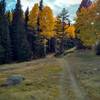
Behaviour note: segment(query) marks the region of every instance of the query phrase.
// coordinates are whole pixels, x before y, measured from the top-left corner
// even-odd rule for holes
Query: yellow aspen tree
[[[77,16],[76,25],[76,29],[79,30],[79,34],[78,37],[80,38],[84,45],[89,47],[93,45],[94,44],[96,40],[95,27],[94,28],[95,24],[94,26],[95,21],[95,17],[93,17],[92,13],[90,12],[92,12],[96,15],[93,10],[95,8],[90,7],[88,8],[81,8],[80,12],[78,12]]]
[[[30,12],[29,17],[29,23],[28,21],[29,26],[31,26],[35,31],[37,28],[37,20],[39,12],[39,7],[37,3],[36,3]]]
[[[42,11],[40,13],[40,27],[41,33],[40,34],[49,39],[53,37],[54,37],[55,34],[54,29],[55,25],[55,21],[54,18],[53,13],[50,7],[46,6],[47,7],[44,7]]]
[[[75,33],[75,27],[72,25],[68,27],[65,31],[66,34],[68,38],[75,38],[76,34]]]

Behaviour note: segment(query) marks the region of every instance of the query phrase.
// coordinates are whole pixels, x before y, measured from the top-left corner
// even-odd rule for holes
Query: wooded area
[[[38,3],[34,4],[34,5],[31,11],[30,12],[28,7],[25,12],[23,12],[20,0],[17,0],[16,7],[11,11],[6,11],[6,4],[5,0],[1,0],[0,3],[0,62],[1,64],[14,62],[25,61],[39,58],[44,57],[46,57],[46,55],[51,53],[60,54],[64,53],[64,51],[75,46],[77,49],[81,49],[92,48],[92,47],[96,48],[96,55],[100,55],[100,5],[100,1],[98,0],[97,1],[93,3],[89,0],[83,0],[77,12],[76,24],[71,24],[69,17],[68,11],[64,8],[63,7],[62,12],[59,12],[59,15],[55,17],[52,10],[49,6],[44,6],[43,1],[44,0],[41,0],[39,4]]]

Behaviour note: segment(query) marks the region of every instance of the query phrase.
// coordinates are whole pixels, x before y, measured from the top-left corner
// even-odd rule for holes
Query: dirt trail
[[[60,86],[62,87],[60,89],[61,93],[60,97],[61,99],[59,100],[89,100],[89,98],[87,97],[85,92],[82,88],[78,83],[78,81],[75,77],[73,71],[72,73],[72,69],[71,65],[68,64],[67,59],[63,58],[60,59],[60,64],[63,65],[63,73],[61,75]],[[71,94],[67,92],[69,92],[73,93]],[[72,96],[67,95],[69,94]]]

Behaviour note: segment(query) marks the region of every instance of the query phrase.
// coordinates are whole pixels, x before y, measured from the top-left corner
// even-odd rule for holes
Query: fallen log
[[[58,53],[54,55],[57,57],[61,57],[70,53],[73,53],[77,48],[78,47],[74,47],[72,48],[71,48],[67,50],[66,50],[62,53]]]
[[[65,55],[69,53],[73,53],[77,48],[78,47],[74,47],[70,49],[64,51],[63,55]]]

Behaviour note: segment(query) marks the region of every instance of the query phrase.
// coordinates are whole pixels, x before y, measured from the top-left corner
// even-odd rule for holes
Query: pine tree
[[[29,17],[29,22],[28,22],[30,27],[31,27],[32,30],[33,28],[34,39],[32,43],[35,45],[33,46],[34,48],[33,52],[34,50],[34,56],[38,58],[39,57],[43,57],[44,56],[43,51],[43,45],[41,41],[42,41],[42,38],[40,34],[40,12],[41,12],[39,8],[40,8],[37,3],[36,3],[30,12]],[[32,40],[32,39],[31,38],[31,40]]]
[[[41,30],[40,29],[40,13],[42,12],[43,8],[43,0],[40,0],[39,6],[39,10],[37,18],[37,32],[38,34]]]
[[[39,10],[42,11],[43,9],[43,0],[41,0],[40,3]]]
[[[60,18],[62,25],[62,31],[60,39],[61,40],[60,43],[61,41],[60,46],[60,53],[63,53],[64,51],[64,40],[66,37],[65,29],[66,31],[65,26],[66,21],[68,24],[69,22],[68,16],[69,18],[68,12],[64,7],[62,11],[58,16]]]
[[[40,22],[41,18],[40,20],[41,16],[41,14],[43,10],[43,0],[40,0],[39,5],[39,10],[37,20],[37,38],[38,42],[37,40],[38,44],[37,46],[38,48],[37,49],[39,50],[39,54],[41,57],[45,57],[46,55],[46,47],[45,43],[46,39],[43,37],[42,36],[41,34],[40,34],[42,30],[41,29]]]
[[[12,38],[13,49],[14,59],[17,60],[22,61],[31,59],[32,53],[30,49],[30,47],[27,39],[27,35],[26,34],[24,24],[25,26],[23,16],[23,12],[21,8],[21,5],[20,0],[17,0],[16,6],[13,12],[12,28],[11,36]]]
[[[7,13],[6,11],[6,16],[10,27],[12,20],[12,14],[9,10]]]
[[[92,5],[92,1],[90,0],[82,0],[81,4],[80,5],[79,10],[80,12],[81,8],[87,8],[91,6]]]
[[[0,3],[0,63],[7,63],[11,62],[12,58],[11,42],[9,31],[9,26],[7,18],[5,15],[5,9],[6,5],[5,0],[2,0]]]
[[[36,47],[36,51],[38,52],[36,52],[39,57],[45,57],[46,55],[46,48],[45,41],[46,39],[40,34],[42,30],[41,29],[40,22],[41,14],[43,10],[43,0],[40,0],[39,5],[38,13],[37,20],[37,25],[36,30],[37,28],[36,33],[36,43],[37,41]]]
[[[29,8],[27,8],[25,14],[25,29],[27,32],[28,27],[29,15]]]

